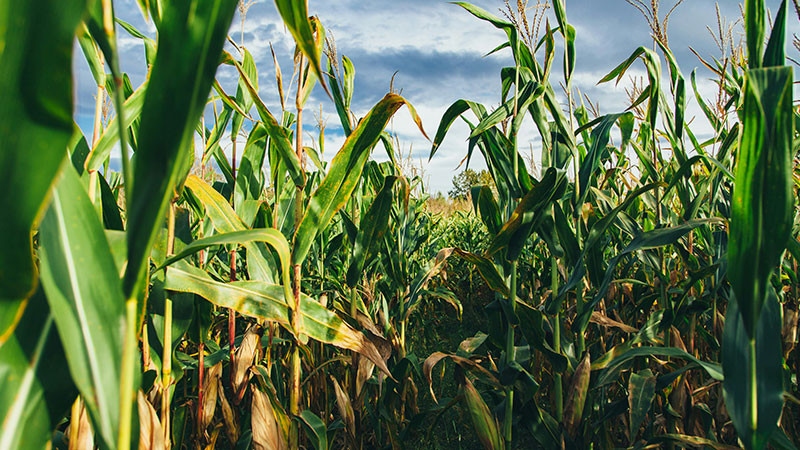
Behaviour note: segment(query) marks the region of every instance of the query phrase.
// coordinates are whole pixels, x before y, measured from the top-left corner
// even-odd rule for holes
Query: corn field
[[[797,345],[800,225],[796,199],[800,190],[800,110],[794,101],[793,50],[786,23],[800,18],[797,0],[769,12],[763,0],[743,1],[743,45],[725,60],[698,54],[698,60],[714,74],[721,98],[706,100],[676,62],[655,2],[628,1],[646,16],[654,34],[624,61],[612,61],[598,83],[617,83],[639,68],[647,75],[624,110],[600,114],[573,86],[579,59],[567,0],[556,0],[531,19],[522,0],[499,16],[462,1],[450,6],[452,15],[467,15],[506,38],[494,51],[507,57],[498,102],[487,106],[466,98],[451,104],[437,124],[423,124],[410,99],[391,90],[367,112],[352,109],[357,68],[332,47],[324,26],[305,0],[273,1],[296,46],[288,67],[257,67],[249,49],[229,36],[236,11],[247,7],[237,0],[136,0],[141,13],[157,30],[152,38],[115,16],[114,0],[0,1],[0,5],[0,318],[0,450],[27,449],[533,449],[696,448],[795,449],[800,440],[800,349]],[[434,159],[455,121],[470,127],[462,158],[485,164],[493,183],[471,186],[469,211],[433,213],[422,179],[403,168],[400,144],[390,125],[396,114],[410,114]],[[85,58],[97,86],[94,134],[86,137],[74,121],[73,58]],[[314,137],[302,131],[314,116],[307,103],[312,89],[323,92],[347,138],[329,161],[323,158],[324,128]],[[120,68],[120,39],[132,35],[145,50],[148,77],[138,88]],[[531,126],[542,141],[540,170],[531,171],[517,136]],[[697,107],[714,130],[710,139],[693,134],[687,107]],[[216,77],[221,66],[237,73],[236,92],[226,92]],[[280,107],[269,107],[259,94],[267,89],[279,92]],[[259,86],[259,72],[274,74],[272,86]],[[111,120],[102,121],[105,98],[110,100]]]

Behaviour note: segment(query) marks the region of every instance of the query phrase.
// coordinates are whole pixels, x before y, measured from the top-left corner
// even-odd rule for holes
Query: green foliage
[[[65,149],[74,131],[72,91],[72,45],[76,29],[86,8],[86,2],[81,0],[57,1],[16,5],[5,1],[0,7],[0,60],[4,68],[0,77],[0,89],[4,93],[0,108],[0,183],[4,192],[16,192],[16,195],[4,195],[0,203],[4,218],[0,223],[0,296],[0,316],[19,319],[25,300],[34,292],[36,285],[36,268],[32,251],[31,228],[43,210],[48,192],[65,156]],[[0,345],[4,341],[12,326],[4,318],[0,324]],[[49,12],[43,15],[40,8]]]
[[[452,182],[452,189],[447,192],[450,199],[467,199],[470,194],[471,189],[475,186],[480,185],[484,185],[488,187],[493,187],[494,183],[488,170],[481,170],[479,173],[472,169],[466,169],[453,177]]]
[[[469,126],[465,163],[480,154],[487,169],[460,171],[449,194],[458,211],[444,210],[397,167],[395,136],[385,129],[404,104],[424,136],[421,120],[406,99],[390,92],[368,112],[354,107],[355,68],[350,58],[323,61],[324,27],[303,2],[274,2],[296,44],[294,80],[286,84],[275,67],[282,109],[270,111],[259,94],[265,87],[251,50],[231,39],[231,53],[222,50],[237,1],[139,0],[139,8],[159,31],[155,40],[114,17],[113,2],[71,2],[48,5],[58,14],[39,17],[29,6],[0,6],[3,98],[0,102],[3,187],[18,194],[2,198],[0,279],[0,449],[76,446],[72,436],[92,429],[97,447],[124,450],[167,440],[172,448],[649,448],[663,445],[791,449],[800,436],[796,398],[798,273],[797,186],[798,114],[794,107],[792,69],[786,66],[786,1],[768,31],[763,1],[745,2],[747,58],[702,61],[718,77],[720,101],[702,100],[692,72],[692,88],[714,134],[699,140],[695,123],[687,120],[686,81],[667,42],[644,43],[599,82],[620,81],[637,61],[645,62],[646,84],[625,111],[591,113],[575,105],[576,29],[568,23],[566,1],[556,0],[538,43],[522,28],[524,11],[509,4],[507,21],[462,1],[458,6],[503,32],[510,65],[500,71],[500,97],[494,108],[458,99],[443,113],[429,153],[434,157],[457,118]],[[72,124],[71,49],[76,36],[98,86],[114,99],[117,119],[101,128],[92,146]],[[347,138],[330,162],[316,150],[303,143],[304,106],[317,80],[324,83]],[[115,22],[145,48],[148,78],[137,87],[119,69]],[[517,141],[530,124],[542,140],[541,168],[532,174]],[[227,95],[215,74],[221,63],[236,69],[236,96]],[[228,159],[222,137],[246,134],[244,151]],[[108,169],[111,151],[120,148],[124,159],[120,173]],[[563,81],[551,80],[557,52],[563,52]],[[70,404],[87,406],[88,422],[67,411]],[[377,144],[387,148],[388,162],[371,160]],[[196,131],[204,145],[198,162],[192,160]],[[555,95],[561,82],[569,102]]]

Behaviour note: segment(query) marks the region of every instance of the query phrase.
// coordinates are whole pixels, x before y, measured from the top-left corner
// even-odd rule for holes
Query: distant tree
[[[485,184],[494,189],[494,183],[490,173],[486,170],[484,170],[477,172],[471,169],[466,169],[453,177],[452,182],[453,188],[447,193],[451,199],[468,199],[473,185]]]

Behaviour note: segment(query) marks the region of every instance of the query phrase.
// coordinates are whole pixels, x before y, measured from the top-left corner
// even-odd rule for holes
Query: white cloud
[[[500,101],[500,67],[513,64],[507,50],[487,58],[481,56],[505,40],[505,33],[444,0],[407,0],[403,2],[342,0],[335,1],[311,0],[310,10],[335,37],[339,53],[350,56],[356,65],[356,90],[352,106],[359,118],[387,92],[392,74],[399,71],[394,84],[416,108],[430,137],[434,136],[442,114],[451,103],[462,98],[481,102],[492,110]],[[577,65],[572,85],[599,106],[601,114],[620,112],[629,105],[624,88],[630,84],[627,77],[616,87],[613,82],[597,85],[598,81],[639,46],[652,44],[646,24],[636,10],[621,0],[570,0],[567,4],[568,18],[577,31]],[[717,88],[709,78],[709,73],[689,50],[689,44],[703,55],[716,54],[716,48],[704,26],[716,23],[713,2],[687,2],[677,10],[670,22],[670,44],[687,79],[687,119],[697,137],[709,136],[711,128],[696,102],[688,78],[693,68],[698,67],[698,88],[704,99],[713,101]],[[293,41],[280,20],[272,0],[259,0],[249,11],[244,27],[244,42],[256,61],[259,72],[260,95],[275,116],[279,116],[280,108],[269,44],[273,44],[283,72],[284,86],[288,89],[292,72]],[[400,110],[391,124],[404,152],[413,147],[413,155],[426,172],[430,190],[447,192],[456,168],[467,152],[468,127],[457,119],[433,161],[426,160],[431,145],[418,131],[407,110]],[[323,105],[322,117],[327,121],[324,159],[330,160],[344,141],[332,102],[317,88],[306,108],[305,132],[317,136],[312,113]],[[81,52],[75,50],[77,121],[87,135],[91,135],[95,86]],[[130,75],[135,87],[145,80],[144,53],[141,42],[120,29],[120,46],[124,70]],[[117,0],[117,15],[151,37],[155,36],[154,24],[143,21],[135,0]],[[532,147],[538,162],[541,144],[534,125],[527,120],[518,141],[525,154]],[[232,67],[221,67],[217,79],[229,95],[236,95],[237,73]],[[556,38],[556,57],[552,79],[559,101],[567,103],[559,86],[563,43]],[[721,10],[732,21],[738,17],[737,2],[721,2]],[[481,0],[474,2],[494,15],[503,4],[499,0]],[[238,44],[242,39],[238,14],[231,27],[231,36]],[[637,61],[629,71],[630,76],[647,77],[643,64]],[[789,33],[799,32],[800,25],[790,13]],[[669,88],[668,67],[662,61],[663,85]],[[472,163],[475,168],[485,167],[477,151]],[[380,144],[373,155],[377,160],[386,159]],[[767,0],[774,14],[778,0]],[[213,120],[210,106],[206,112],[206,120]],[[287,104],[291,106],[293,95],[287,91]],[[551,25],[556,23],[551,10],[549,14]],[[235,51],[229,43],[225,48],[235,55]]]

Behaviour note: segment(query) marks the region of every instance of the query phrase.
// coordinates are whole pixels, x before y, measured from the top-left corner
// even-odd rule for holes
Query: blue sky
[[[388,92],[392,75],[397,72],[393,85],[419,111],[428,135],[434,135],[442,114],[458,98],[477,101],[491,108],[500,104],[500,68],[513,64],[508,50],[487,57],[483,56],[503,41],[504,33],[475,18],[458,6],[439,0],[369,1],[345,0],[329,1],[309,0],[310,13],[319,17],[325,27],[335,37],[338,53],[350,57],[356,68],[355,91],[352,108],[361,117]],[[649,28],[641,14],[624,0],[566,0],[568,20],[576,28],[577,64],[573,85],[598,105],[601,114],[620,112],[627,106],[625,83],[596,85],[600,79],[641,45],[653,46]],[[244,27],[244,44],[253,55],[259,70],[260,95],[274,114],[280,110],[269,43],[275,48],[287,87],[292,68],[293,41],[284,28],[272,0],[256,0],[248,11]],[[715,2],[708,0],[685,0],[669,20],[669,43],[686,78],[696,68],[701,96],[712,99],[716,89],[709,80],[710,73],[690,51],[689,46],[705,57],[719,56],[720,52],[706,27],[717,28]],[[428,190],[445,192],[449,189],[458,164],[466,154],[468,130],[465,125],[455,124],[437,155],[428,163],[430,143],[417,131],[407,111],[401,110],[391,125],[405,154],[410,152],[416,166],[421,168]],[[344,140],[332,102],[316,88],[307,105],[305,133],[317,136],[314,114],[327,123],[324,159],[330,160]],[[82,54],[76,46],[76,120],[86,136],[91,137],[96,87]],[[146,77],[143,44],[119,28],[122,70],[128,73],[136,88]],[[134,0],[119,0],[115,2],[117,15],[149,36],[155,37],[154,27],[144,21]],[[538,161],[539,141],[533,123],[528,122],[520,138],[520,149],[533,149],[534,159]],[[696,115],[691,127],[700,136],[709,130],[690,92],[689,120]],[[218,78],[226,92],[235,93],[236,73],[226,66],[218,71]],[[718,7],[730,23],[740,17],[738,1],[722,0]],[[499,16],[503,2],[496,0],[477,0],[473,4]],[[238,14],[231,27],[231,37],[240,45],[242,27]],[[789,33],[800,33],[797,14],[789,11]],[[638,62],[630,73],[635,76],[645,74],[642,64]],[[742,37],[743,29],[738,25],[733,32],[735,40]],[[774,16],[779,0],[767,0]],[[375,153],[375,159],[386,159],[380,146]],[[661,0],[664,13],[674,0]],[[555,72],[553,79],[555,89],[562,76]],[[551,8],[546,15],[554,23],[554,15]],[[800,57],[792,47],[787,55]],[[205,114],[208,121],[212,118],[210,106]],[[474,167],[481,168],[481,161],[474,161]],[[556,58],[561,61],[560,46]]]

